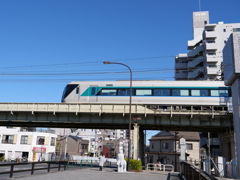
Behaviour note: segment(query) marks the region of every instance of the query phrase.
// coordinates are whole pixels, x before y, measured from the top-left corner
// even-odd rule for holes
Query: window
[[[191,96],[209,96],[209,91],[207,90],[191,90]]]
[[[82,144],[82,149],[87,149],[88,147],[88,145],[84,144]]]
[[[219,96],[224,96],[224,97],[228,96],[228,90],[219,90]]]
[[[96,93],[96,87],[92,87],[91,91],[91,95],[95,95]]]
[[[118,91],[118,95],[123,96],[129,96],[130,94],[130,89],[119,89]],[[132,94],[133,95],[134,95],[133,91]],[[132,88],[132,90],[133,90],[133,89]]]
[[[163,143],[162,146],[163,149],[168,149],[169,147],[168,148],[168,143]]]
[[[12,135],[3,135],[2,139],[2,143],[6,143],[13,144],[13,142],[14,136]]]
[[[117,90],[115,89],[102,89],[101,94],[102,95],[110,96],[115,95],[116,95]]]
[[[240,28],[233,28],[233,32],[240,32]]]
[[[228,91],[226,90],[211,90],[211,96],[228,96]]]
[[[28,138],[28,136],[21,136],[21,140],[20,144],[27,144]]]
[[[42,136],[38,136],[37,139],[37,143],[35,144],[40,145],[44,145],[45,139],[46,138]]]
[[[152,143],[152,149],[154,149],[154,143]]]
[[[154,89],[153,94],[155,96],[170,96],[170,89]]]
[[[53,137],[51,137],[51,144],[49,145],[54,146],[55,146],[55,138]]]
[[[136,92],[136,96],[148,96],[152,95],[152,91],[149,89],[143,90],[145,89],[137,89]]]
[[[208,53],[209,56],[214,55],[216,55],[216,53]]]
[[[189,96],[189,91],[188,90],[184,90],[174,89],[172,91],[172,96]]]
[[[192,150],[193,148],[193,144],[191,143],[186,143],[186,149],[188,150]]]

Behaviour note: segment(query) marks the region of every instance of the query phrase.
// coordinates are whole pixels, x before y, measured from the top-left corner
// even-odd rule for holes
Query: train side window
[[[219,96],[225,97],[230,96],[228,94],[228,90],[219,90]]]
[[[170,89],[154,89],[153,94],[155,96],[170,96]]]
[[[101,95],[110,96],[115,96],[117,91],[116,89],[102,89],[101,94]]]
[[[130,96],[130,89],[118,89],[118,91],[117,95],[122,96]],[[136,95],[135,94],[135,92],[134,94],[135,89],[132,89],[132,96]]]
[[[211,96],[219,96],[219,90],[211,90]]]
[[[207,90],[191,90],[191,96],[209,96],[209,91]]]
[[[150,89],[136,89],[136,96],[151,96],[152,94],[152,90]]]
[[[189,90],[183,90],[177,89],[173,89],[172,92],[172,96],[189,96]]]
[[[79,87],[77,87],[76,90],[76,94],[79,94]]]

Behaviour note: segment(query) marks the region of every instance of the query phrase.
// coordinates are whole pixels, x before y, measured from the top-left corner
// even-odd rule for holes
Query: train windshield
[[[61,101],[63,102],[66,97],[79,85],[77,84],[68,84],[65,88],[63,92],[62,99]]]

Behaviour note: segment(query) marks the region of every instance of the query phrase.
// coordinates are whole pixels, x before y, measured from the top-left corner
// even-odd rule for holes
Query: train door
[[[89,94],[88,98],[89,97],[88,101],[91,102],[97,102],[97,95],[96,97],[97,91],[97,87],[99,86],[95,85],[91,85],[90,88],[91,86],[90,90],[91,89],[89,93]]]
[[[80,101],[80,87],[78,87],[80,86],[76,87],[76,92],[74,94],[74,100],[79,101]]]

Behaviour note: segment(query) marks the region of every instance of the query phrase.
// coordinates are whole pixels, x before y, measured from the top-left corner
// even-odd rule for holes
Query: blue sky
[[[174,55],[187,52],[187,41],[192,39],[192,12],[199,11],[209,11],[210,17],[210,23],[216,23],[220,21],[227,23],[240,23],[240,0],[170,0],[166,1],[160,0],[69,0],[0,0],[0,63],[0,79],[1,89],[0,102],[60,102],[63,89],[68,82],[75,80],[106,80],[129,79],[129,72],[124,66],[116,65],[104,65],[102,61],[112,61],[124,63],[131,67],[133,74],[133,79],[151,79],[174,80]]]
[[[106,80],[129,79],[129,72],[125,67],[117,65],[104,65],[101,61],[112,61],[124,63],[130,66],[133,71],[133,79],[153,79],[174,80],[174,55],[187,52],[187,41],[192,39],[192,12],[201,10],[210,12],[210,23],[216,23],[220,21],[227,23],[240,23],[240,13],[238,8],[240,4],[240,0],[230,0],[226,1],[220,0],[185,0],[181,1],[175,0],[164,1],[156,0],[93,0],[89,1],[83,0],[73,0],[69,1],[63,0],[35,0],[1,0],[0,5],[0,20],[1,24],[0,33],[0,59],[1,63],[0,70],[1,95],[0,102],[60,102],[62,92],[66,84],[73,80]]]

